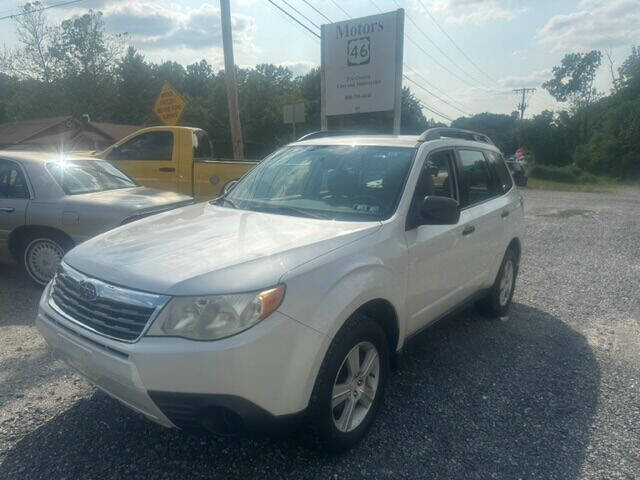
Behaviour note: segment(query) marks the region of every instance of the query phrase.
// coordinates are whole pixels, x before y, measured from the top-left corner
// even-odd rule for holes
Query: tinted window
[[[493,193],[492,183],[488,165],[482,152],[469,150],[459,150],[459,154],[462,168],[461,197],[461,206],[464,207],[480,203],[492,197]]]
[[[173,144],[173,133],[166,131],[161,131],[157,132],[148,132],[137,136],[113,150],[108,157],[109,160],[155,160],[168,161],[172,160]]]
[[[194,159],[213,159],[213,151],[211,143],[207,133],[201,130],[193,132],[193,137]]]
[[[0,198],[5,198],[20,199],[29,198],[29,195],[25,180],[19,167],[12,162],[0,161]]]
[[[456,199],[455,184],[452,172],[455,159],[454,152],[450,150],[445,151],[440,151],[430,155],[425,162],[424,166],[417,183],[409,215],[412,220],[409,221],[409,225],[418,225],[413,221],[418,219],[419,215],[419,210],[425,197],[431,195],[442,196]]]
[[[502,156],[494,152],[486,151],[485,155],[493,171],[494,175],[498,182],[497,189],[502,192],[507,192],[512,186],[512,180],[506,165]]]
[[[67,195],[71,195],[123,188],[133,187],[137,185],[122,172],[107,161],[85,160],[81,161],[52,162],[47,164],[47,168],[55,180]]]
[[[228,196],[229,202],[224,203],[241,209],[342,220],[378,220],[390,217],[394,212],[403,189],[405,180],[415,153],[415,149],[365,146],[299,146],[283,148],[263,161],[237,184]]]

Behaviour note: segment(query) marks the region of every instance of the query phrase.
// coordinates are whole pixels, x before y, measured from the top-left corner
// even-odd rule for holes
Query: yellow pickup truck
[[[228,183],[238,179],[258,163],[249,161],[215,160],[213,156],[213,148],[207,133],[203,129],[177,126],[149,127],[137,131],[95,155],[112,162],[134,179],[138,183],[145,186],[191,195],[198,201],[219,196]]]

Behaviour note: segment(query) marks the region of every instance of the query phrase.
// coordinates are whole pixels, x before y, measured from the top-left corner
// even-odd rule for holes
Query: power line
[[[517,94],[522,94],[522,98],[521,102],[516,106],[520,112],[520,120],[523,120],[525,110],[528,106],[528,102],[526,100],[526,95],[529,93],[533,94],[536,90],[536,88],[522,88],[518,89],[513,89],[513,92]]]
[[[322,38],[301,22],[293,15],[285,9],[273,2],[273,0],[269,0],[270,4],[271,3],[288,16],[289,18],[305,28],[309,32],[314,34],[318,39]],[[452,121],[452,119],[434,108],[428,106],[421,103],[425,109],[449,121]],[[447,104],[450,104],[439,97],[424,87],[421,87],[430,94]],[[405,75],[403,76],[408,79],[417,85],[419,84]]]
[[[14,14],[1,17],[0,16],[0,20],[10,19],[25,15],[27,14],[34,13],[54,8],[72,4],[78,3],[85,0],[69,0],[71,1],[62,2],[45,6],[40,8],[32,9]]]
[[[402,64],[408,69],[415,75],[419,77],[423,82],[453,103],[454,103],[461,107],[464,107],[463,103],[457,100],[450,95],[449,95],[441,89],[436,86],[428,80],[419,72],[406,63]]]
[[[424,104],[422,100],[418,98],[418,103],[420,107],[450,122],[453,122],[453,119],[439,111],[435,109]]]
[[[420,4],[425,11],[438,28],[449,40],[460,53],[481,73],[487,77],[490,80],[497,83],[497,81],[478,66],[464,51],[453,39],[444,29],[426,7],[422,1],[423,0],[418,0]]]
[[[463,106],[460,102],[456,100],[445,92],[437,87],[431,83],[421,74],[410,66],[404,61],[402,65],[412,71],[415,75],[419,76],[423,81],[433,89],[437,91],[442,95],[448,98],[452,102],[456,103],[461,106]],[[425,88],[414,81],[408,78],[411,82],[412,81],[423,89],[442,102],[447,104],[466,115],[470,115],[470,114],[452,105],[432,92],[429,91]],[[380,12],[383,12],[381,8],[376,4],[374,0],[369,0],[372,5]]]
[[[302,0],[302,1],[317,13],[330,23],[332,23],[334,22],[312,4],[308,1],[306,0]]]
[[[291,19],[304,28],[310,33],[312,34],[319,39],[320,39],[320,35],[318,34],[312,30],[306,25],[300,21],[292,15],[287,11],[277,4],[272,0],[268,0],[271,4],[277,8],[285,14]]]
[[[471,87],[476,87],[475,86],[462,77],[445,66],[429,53],[417,42],[407,33],[405,33],[406,40],[407,39],[426,56],[429,58],[437,65],[448,73],[467,85]]]
[[[428,89],[409,77],[405,74],[403,74],[403,77],[435,98],[454,109],[467,116],[472,116],[468,113],[445,100],[439,97]]]
[[[348,17],[346,18],[351,18],[351,16],[339,3],[334,0],[332,0],[330,1]]]
[[[406,12],[406,17],[423,36],[453,65],[456,67],[475,82],[483,86],[481,88],[486,88],[478,80],[468,75],[468,73],[461,67],[445,52],[433,41],[410,15]],[[403,8],[397,0],[393,0],[398,7],[399,8]]]
[[[319,29],[320,29],[320,27],[306,16],[289,3],[287,0],[282,0],[285,4],[299,15],[306,20],[315,27]]]

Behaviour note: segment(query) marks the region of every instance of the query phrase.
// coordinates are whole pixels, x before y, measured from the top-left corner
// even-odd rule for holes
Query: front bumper
[[[36,322],[36,326],[53,350],[68,364],[95,385],[122,403],[164,426],[191,427],[200,422],[201,418],[214,407],[231,412],[250,427],[252,423],[268,424],[279,418],[288,420],[306,409],[319,367],[329,342],[328,337],[280,313],[276,312],[252,328],[235,336],[216,341],[197,341],[166,337],[143,337],[135,343],[126,343],[104,337],[79,326],[48,306],[48,287],[43,294]]]

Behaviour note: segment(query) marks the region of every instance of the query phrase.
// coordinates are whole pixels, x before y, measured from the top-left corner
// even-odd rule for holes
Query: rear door
[[[7,256],[8,252],[8,239],[11,232],[16,228],[25,224],[26,218],[26,212],[30,196],[29,191],[24,173],[21,167],[16,163],[11,161],[0,159],[0,255]]]
[[[481,288],[486,287],[496,254],[503,242],[504,232],[502,225],[501,210],[498,199],[502,194],[502,190],[498,188],[496,180],[482,150],[469,148],[459,148],[457,152],[458,156],[458,170],[461,178],[460,187],[460,198],[461,214],[460,223],[464,225],[461,232],[465,263],[464,268],[467,281],[465,288],[467,295],[471,295]]]
[[[176,192],[180,192],[179,171],[179,137],[170,130],[157,130],[140,133],[112,150],[106,159],[113,162],[135,180],[139,184],[149,187]]]

